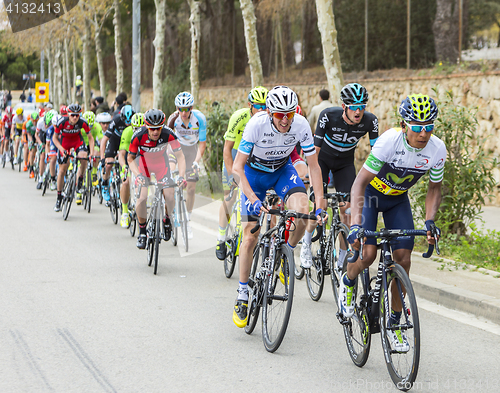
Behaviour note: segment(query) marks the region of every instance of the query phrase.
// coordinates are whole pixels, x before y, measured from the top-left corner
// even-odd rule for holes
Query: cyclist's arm
[[[94,154],[94,147],[95,141],[94,143],[94,138],[91,132],[89,132],[87,133],[88,137],[88,141],[89,151],[90,156],[93,156]]]
[[[238,184],[240,188],[250,202],[251,206],[252,204],[259,199],[254,192],[251,187],[246,177],[244,168],[247,161],[249,155],[238,151],[233,164],[233,173],[237,175]]]
[[[440,205],[442,196],[442,182],[436,183],[429,181],[428,186],[428,190],[425,203],[426,211],[426,220],[434,220]]]
[[[65,150],[62,146],[62,145],[60,141],[59,135],[58,133],[54,133],[52,140],[54,144],[58,149],[61,152],[65,152]]]
[[[366,188],[371,181],[375,178],[376,174],[369,171],[363,167],[359,172],[352,186],[351,191],[351,225],[361,225],[362,227],[363,222],[362,217],[362,213],[364,202],[364,196]]]
[[[140,174],[139,168],[137,162],[135,161],[136,157],[136,153],[133,153],[129,152],[127,159],[129,166],[130,169],[135,176],[138,177]]]
[[[370,146],[372,149],[379,136],[378,128],[379,126],[378,119],[376,116],[375,119],[373,121],[373,129],[369,131]]]
[[[174,150],[173,152],[176,158],[179,172],[179,176],[185,178],[186,166],[184,154],[183,155],[182,149],[180,149],[176,151]]]
[[[233,171],[233,167],[232,150],[235,143],[235,142],[230,140],[226,140],[224,145],[223,152],[223,159],[228,175],[232,175]]]
[[[108,143],[109,137],[105,135],[104,135],[101,141],[101,146],[100,153],[101,159],[104,159],[106,147],[107,141]]]
[[[118,160],[121,168],[124,168],[127,164],[126,159],[125,161],[126,151],[122,149],[118,151]]]
[[[316,208],[321,208],[326,211],[326,202],[324,199],[322,181],[322,174],[321,169],[318,163],[318,158],[317,154],[314,154],[306,156],[307,164],[309,168],[309,172],[311,177],[311,182],[313,187],[315,191],[316,204]],[[316,195],[316,190],[320,191]]]
[[[206,141],[200,141],[198,145],[197,155],[196,156],[195,160],[198,164],[199,163],[203,155],[206,148]]]

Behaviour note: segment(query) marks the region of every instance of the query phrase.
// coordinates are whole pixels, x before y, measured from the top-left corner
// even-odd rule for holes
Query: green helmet
[[[401,104],[399,108],[399,112],[403,119],[408,122],[412,121],[421,122],[434,121],[437,117],[438,113],[438,109],[436,104],[434,100],[427,95],[419,94],[411,94],[404,99]]]
[[[50,126],[52,124],[52,120],[53,118],[57,113],[58,112],[53,109],[47,112],[46,112],[44,117],[46,126]]]
[[[34,111],[33,113],[32,111],[31,118],[34,123],[39,117],[39,115],[38,111]]]
[[[86,111],[83,115],[83,117],[87,122],[90,127],[93,127],[95,120],[95,114],[91,111]]]
[[[266,88],[261,86],[257,86],[250,91],[248,97],[248,101],[252,103],[261,104],[265,104],[268,92],[268,88],[267,90]]]
[[[133,115],[131,121],[131,125],[135,128],[144,126],[144,114],[139,112]]]

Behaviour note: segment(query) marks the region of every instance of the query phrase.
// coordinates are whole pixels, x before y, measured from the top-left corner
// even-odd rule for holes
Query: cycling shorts
[[[42,141],[40,142],[44,144],[46,143],[46,139],[47,135],[46,132],[39,132],[39,139]]]
[[[231,184],[227,170],[224,161],[223,163],[222,180],[223,190],[225,191],[229,191],[231,187],[232,184]],[[237,153],[237,151],[236,149],[232,149],[231,154],[232,155],[233,163]]]
[[[197,155],[198,145],[188,146],[180,144],[181,148],[184,155],[186,167],[186,181],[191,182],[197,182],[199,179],[198,173],[192,169],[192,165]],[[169,156],[169,162],[177,165],[177,160],[174,154],[170,153]]]
[[[105,158],[114,158],[116,155],[120,147],[120,140],[122,139],[114,134],[109,138],[105,150]]]
[[[332,171],[336,192],[349,193],[356,177],[356,172],[354,164],[354,156],[352,156],[341,158],[337,158],[332,156],[324,155],[320,154],[318,158],[318,163],[321,169],[323,183],[329,183],[329,172]]]
[[[281,197],[285,204],[289,197],[295,193],[302,193],[306,194],[306,190],[304,185],[297,173],[290,160],[287,161],[289,162],[276,171],[271,173],[258,171],[245,164],[245,175],[252,189],[258,198],[263,202],[266,195],[267,190],[273,188],[278,196]],[[250,202],[242,192],[241,212],[242,216],[242,221],[258,221],[258,216],[250,214],[247,207],[247,200],[249,205]]]
[[[72,149],[72,147],[77,155],[81,152],[83,151],[87,152],[87,148],[83,140],[81,140],[74,144],[68,145],[64,145],[63,143],[63,148],[68,151]],[[63,152],[59,152],[58,157],[58,162],[60,165],[64,164],[64,156]]]
[[[368,185],[365,192],[365,200],[362,213],[363,219],[362,228],[376,232],[378,219],[378,213],[382,211],[385,228],[392,229],[414,229],[414,225],[412,212],[407,192],[400,195],[385,195],[376,190],[373,186]],[[409,236],[403,240],[396,240],[390,243],[393,251],[399,249],[407,249],[412,250],[414,245],[414,237]],[[376,245],[376,239],[371,238],[366,240],[366,244]]]

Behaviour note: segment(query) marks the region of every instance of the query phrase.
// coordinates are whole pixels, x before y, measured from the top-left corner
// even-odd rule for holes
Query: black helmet
[[[342,88],[340,95],[341,101],[346,105],[366,104],[368,100],[368,94],[366,88],[361,85],[357,83],[350,83]]]
[[[125,105],[121,108],[120,115],[120,116],[122,120],[126,125],[130,125],[131,124],[132,116],[136,113],[132,106],[130,105]]]
[[[144,115],[144,121],[146,126],[150,128],[158,128],[162,127],[165,121],[166,120],[165,115],[161,110],[157,109],[149,109]]]
[[[82,107],[77,103],[73,103],[69,105],[68,105],[67,109],[67,113],[78,113],[78,114],[82,112]]]

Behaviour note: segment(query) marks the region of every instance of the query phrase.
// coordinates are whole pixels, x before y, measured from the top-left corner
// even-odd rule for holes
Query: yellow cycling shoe
[[[81,193],[77,193],[76,196],[76,197],[75,201],[77,205],[81,205],[82,201],[82,195]]]
[[[128,228],[130,225],[130,220],[131,222],[130,215],[127,213],[123,213],[121,217],[121,219],[120,223],[121,227]]]
[[[239,300],[237,299],[234,307],[233,316],[233,321],[237,327],[242,328],[243,328],[247,325],[248,315],[248,300]]]

